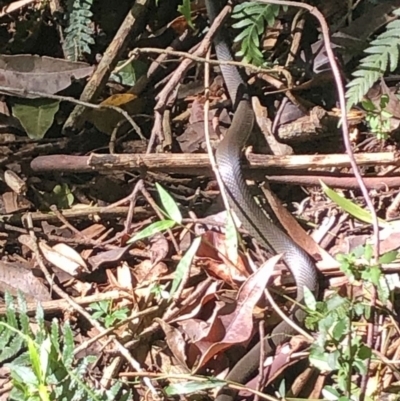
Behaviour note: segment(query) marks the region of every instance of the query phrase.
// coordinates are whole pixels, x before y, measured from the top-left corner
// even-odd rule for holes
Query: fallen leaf
[[[94,67],[82,62],[73,62],[61,59],[43,56],[31,55],[6,55],[2,54],[0,57],[0,78],[1,86],[10,89],[1,89],[0,93],[17,96],[28,97],[32,98],[37,97],[26,93],[31,91],[54,94],[63,90],[69,87],[73,80],[85,78],[93,72]],[[18,88],[21,92],[14,90]]]
[[[253,329],[253,310],[263,293],[272,273],[274,267],[280,258],[279,254],[270,259],[259,269],[244,283],[239,291],[237,298],[237,305],[233,313],[216,318],[224,329],[224,336],[218,341],[214,342],[208,338],[194,343],[203,351],[199,361],[197,368],[204,366],[206,362],[218,353],[228,348],[234,344],[243,343],[250,340]]]
[[[27,301],[49,301],[51,298],[49,291],[39,278],[34,275],[31,269],[18,262],[11,263],[0,261],[0,292],[3,296],[6,291],[16,297],[20,291],[24,294]]]
[[[55,115],[59,109],[59,101],[52,99],[25,99],[19,98],[14,100],[12,107],[12,113],[20,122],[30,139],[42,139],[53,123]]]
[[[39,242],[39,247],[45,258],[48,261],[58,268],[74,277],[87,270],[86,264],[81,258],[79,254],[66,244],[58,244],[52,248],[43,242]]]
[[[115,110],[108,108],[103,108],[99,109],[92,109],[88,112],[87,119],[100,131],[106,134],[111,135],[114,130],[125,118],[123,115]],[[144,100],[133,94],[127,93],[122,94],[116,94],[111,96],[99,104],[101,105],[120,107],[130,115],[138,114],[142,112],[144,105]]]

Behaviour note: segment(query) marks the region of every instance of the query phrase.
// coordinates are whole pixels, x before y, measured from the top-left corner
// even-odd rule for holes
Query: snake
[[[253,128],[255,118],[247,85],[236,65],[221,63],[220,67],[224,81],[233,105],[234,111],[231,126],[217,147],[216,154],[216,160],[219,172],[223,182],[229,205],[233,210],[250,236],[254,237],[259,244],[274,254],[283,254],[282,259],[294,278],[297,286],[297,303],[303,303],[304,293],[304,288],[308,288],[314,295],[318,289],[318,280],[317,271],[314,263],[305,251],[278,227],[274,225],[254,199],[246,183],[241,166],[241,158],[242,150]],[[244,355],[228,373],[226,380],[244,384],[255,375],[258,370],[262,343],[260,341]],[[296,333],[295,329],[285,321],[281,321],[263,340],[264,356],[271,355],[276,347],[286,341]],[[234,60],[224,33],[220,28],[213,39],[217,59],[224,62]],[[206,0],[206,6],[210,24],[216,18],[222,6],[219,0]],[[233,401],[236,395],[236,391],[224,386],[217,396],[216,401]],[[301,325],[305,318],[305,311],[299,307],[294,307],[289,318]]]

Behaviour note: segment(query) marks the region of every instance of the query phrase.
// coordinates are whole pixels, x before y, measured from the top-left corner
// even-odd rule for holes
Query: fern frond
[[[364,96],[377,80],[383,76],[388,69],[391,72],[397,68],[399,62],[400,20],[396,19],[388,24],[385,31],[372,41],[369,46],[364,52],[369,54],[361,60],[359,68],[352,74],[354,78],[347,86],[348,89],[346,93],[347,103],[348,110],[355,104],[361,101]],[[395,16],[400,16],[400,8],[394,11]]]
[[[235,37],[234,42],[241,42],[241,50],[235,55],[242,57],[244,62],[251,63],[258,66],[263,65],[265,61],[263,55],[259,49],[260,41],[260,37],[264,32],[266,26],[272,26],[280,10],[280,6],[271,4],[263,4],[251,2],[245,2],[234,7],[232,18],[239,20],[237,23],[233,24],[234,28],[243,30]]]
[[[67,58],[72,61],[77,61],[85,53],[91,54],[90,45],[94,44],[92,22],[93,12],[92,14],[91,8],[94,0],[69,0],[67,9],[69,17],[68,26],[65,30],[66,34],[64,44],[64,50]]]

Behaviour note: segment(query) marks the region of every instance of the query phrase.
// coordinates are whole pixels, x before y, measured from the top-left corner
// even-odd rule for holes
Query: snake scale
[[[222,75],[234,107],[234,113],[231,125],[227,133],[218,146],[216,153],[218,168],[224,183],[230,205],[248,232],[265,248],[275,254],[283,254],[283,260],[293,275],[297,286],[297,301],[302,302],[304,295],[304,286],[316,293],[318,286],[317,273],[314,263],[306,253],[293,240],[270,221],[254,200],[247,186],[242,172],[240,160],[242,150],[252,130],[254,122],[254,116],[246,84],[236,66],[230,65],[220,65]],[[227,376],[227,380],[239,383],[245,383],[258,371],[261,345],[259,342],[235,365]],[[276,346],[282,343],[295,333],[294,329],[283,320],[263,340],[265,355],[271,354]],[[223,33],[220,28],[214,39],[214,44],[218,60],[223,61],[233,60],[230,49]],[[221,5],[218,0],[206,0],[206,6],[211,24],[220,11]],[[217,397],[216,401],[234,401],[236,392],[228,388],[223,388]],[[300,324],[304,321],[305,315],[301,309],[295,308],[290,318]]]

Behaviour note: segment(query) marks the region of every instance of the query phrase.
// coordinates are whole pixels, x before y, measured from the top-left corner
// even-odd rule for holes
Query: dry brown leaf
[[[1,86],[9,88],[8,90],[0,89],[1,93],[16,95],[17,96],[22,93],[13,91],[16,89],[23,90],[23,97],[36,97],[27,95],[26,92],[32,91],[50,94],[54,94],[68,88],[71,84],[73,79],[81,79],[90,75],[93,71],[94,67],[82,62],[73,62],[65,60],[43,56],[31,55],[3,55],[0,55],[0,76]]]
[[[206,292],[199,302],[197,299],[195,305],[190,305],[185,308],[181,311],[181,315],[170,321],[170,323],[178,322],[187,320],[195,317],[199,315],[203,309],[204,305],[205,305],[215,299],[215,294],[221,282],[215,281],[208,287]]]
[[[190,371],[186,363],[186,343],[180,331],[162,320],[158,318],[153,319],[160,324],[160,326],[164,332],[166,337],[165,338],[169,348],[172,353],[183,369],[184,368],[188,372]]]
[[[52,299],[46,286],[42,282],[42,281],[33,274],[32,270],[22,264],[17,262],[11,263],[0,261],[0,293],[4,295],[7,290],[12,296],[17,296],[19,291],[23,293],[27,301],[48,301]]]
[[[207,341],[203,340],[203,343],[197,341],[196,345],[204,350],[197,367],[204,366],[206,362],[218,353],[230,347],[231,345],[248,341],[251,337],[253,329],[253,310],[263,293],[272,273],[274,267],[280,258],[280,254],[273,257],[252,275],[242,286],[238,294],[236,308],[231,314],[221,316],[216,319],[217,323],[220,323],[223,328],[225,333],[222,339],[215,341],[215,339],[206,339],[212,344],[207,344]]]

